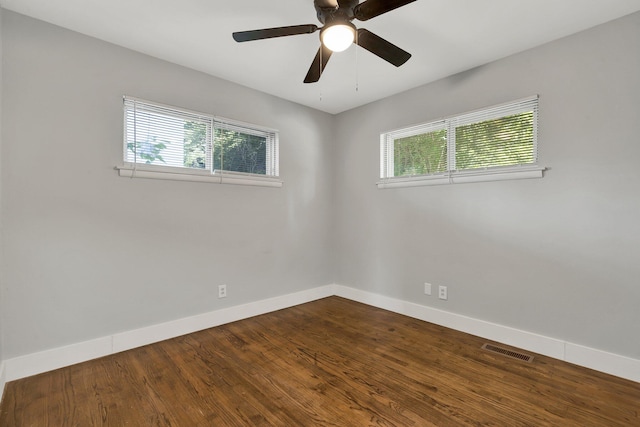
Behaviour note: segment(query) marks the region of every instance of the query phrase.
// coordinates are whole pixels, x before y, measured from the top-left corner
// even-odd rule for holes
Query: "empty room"
[[[0,426],[640,426],[640,0],[483,0],[282,0],[206,0],[0,0]]]

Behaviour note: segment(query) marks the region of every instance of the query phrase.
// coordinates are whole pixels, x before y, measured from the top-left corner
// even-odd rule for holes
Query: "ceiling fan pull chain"
[[[319,52],[319,54],[320,60],[318,66],[319,64],[319,76],[321,75],[323,70],[322,71],[323,56],[322,58],[323,53],[322,45],[319,51]],[[322,85],[320,82],[319,101],[322,102]]]
[[[323,69],[323,60],[324,50],[321,45],[320,51],[319,49],[320,55],[319,68],[319,72],[318,76],[322,75]],[[320,102],[322,102],[323,98],[323,82],[319,82],[320,90]]]
[[[355,86],[355,91],[358,92],[359,86],[359,65],[358,61],[359,55],[358,57],[359,37],[358,33],[356,30],[355,37],[355,46],[356,44],[355,53],[355,79],[356,77]]]

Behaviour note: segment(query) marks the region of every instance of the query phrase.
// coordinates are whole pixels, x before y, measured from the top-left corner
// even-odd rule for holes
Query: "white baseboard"
[[[323,298],[333,295],[333,285],[328,285],[320,287],[285,295],[231,307],[177,320],[138,329],[117,334],[113,336],[113,353],[119,352],[183,335],[228,323],[279,310]]]
[[[5,360],[6,376],[6,381],[11,381],[64,367],[138,347],[243,319],[290,307],[333,295],[333,285],[329,285],[223,309],[190,317],[120,333],[92,340],[30,354]]]
[[[523,349],[581,366],[640,383],[640,360],[634,359],[619,355],[557,339],[461,315],[361,290],[339,285],[333,285],[334,294],[348,299],[447,327],[511,346]]]
[[[640,360],[635,359],[567,342],[564,360],[570,363],[585,367],[640,383]]]
[[[5,383],[6,385],[5,369],[5,365],[4,361],[0,361],[0,403],[1,401],[4,393]]]
[[[352,288],[336,285],[334,288],[335,294],[342,297],[432,323],[520,348],[558,359],[563,359],[565,343],[559,340],[508,327],[437,309]]]
[[[523,349],[634,381],[640,382],[640,360],[630,358],[517,329],[365,291],[339,285],[328,285],[312,289],[236,306],[177,320],[120,333],[84,342],[9,359],[0,364],[0,386],[4,386],[5,381],[11,381],[33,375],[190,333],[282,309],[334,295],[377,307]]]
[[[112,336],[107,336],[96,339],[73,344],[13,358],[5,360],[6,370],[6,381],[11,381],[68,366],[101,357],[112,353]]]

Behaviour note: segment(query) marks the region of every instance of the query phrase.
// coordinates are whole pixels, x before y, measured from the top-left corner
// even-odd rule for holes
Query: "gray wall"
[[[337,222],[336,282],[409,301],[550,336],[640,359],[640,261],[640,170],[637,165],[640,154],[640,12],[593,29],[345,113],[337,117],[337,134],[340,151],[335,167],[338,189],[337,209],[342,213]],[[379,136],[381,132],[535,94],[540,94],[539,163],[550,168],[543,179],[380,190],[374,185],[379,176]],[[449,301],[423,295],[423,282],[449,286]]]
[[[8,285],[2,307],[2,320],[5,327],[5,359],[119,332],[331,283],[329,217],[332,182],[327,167],[333,157],[332,116],[13,13],[5,11],[3,23],[4,64],[3,87],[2,207],[4,264],[0,280]],[[121,178],[114,169],[122,157],[122,98],[125,94],[279,129],[281,159],[280,168],[284,186],[280,189]],[[229,298],[217,299],[217,285],[227,283]]]
[[[2,105],[3,101],[2,86],[2,68],[3,59],[2,52],[3,28],[2,19],[4,12],[2,8],[0,8],[0,207],[2,204],[2,150]],[[4,324],[3,320],[4,304],[4,279],[0,273],[0,365],[4,359],[3,355],[4,341]],[[0,272],[4,270],[3,257],[3,224],[1,212],[0,213]],[[0,390],[0,395],[2,394],[2,390]]]

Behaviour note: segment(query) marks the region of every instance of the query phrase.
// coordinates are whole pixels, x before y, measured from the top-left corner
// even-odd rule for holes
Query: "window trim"
[[[261,175],[224,171],[215,171],[212,173],[206,170],[199,170],[186,168],[168,167],[147,165],[126,163],[122,166],[115,167],[121,177],[182,181],[200,182],[204,183],[240,185],[281,188],[283,185],[283,181],[276,177],[272,177]]]
[[[380,179],[377,183],[378,189],[465,183],[523,179],[542,178],[547,167],[538,166],[538,149],[537,136],[538,104],[539,96],[535,95],[509,102],[483,108],[460,114],[440,118],[429,122],[382,133],[380,137]],[[474,122],[469,119],[487,115],[487,120],[500,117],[494,113],[505,108],[509,111],[504,115],[517,114],[526,110],[518,105],[533,101],[537,104],[534,109],[534,143],[533,152],[535,161],[531,164],[512,166],[501,166],[485,168],[458,170],[448,170],[447,172],[424,175],[404,176],[397,177],[393,176],[394,167],[393,154],[394,150],[389,148],[389,144],[401,138],[443,129],[447,129],[447,135],[453,134],[453,142],[447,141],[447,148],[455,147],[455,127]],[[448,165],[455,164],[455,150],[448,150],[447,155],[449,160]]]
[[[275,129],[177,107],[124,95],[123,102],[130,101],[143,103],[161,109],[165,109],[199,117],[205,120],[211,120],[211,140],[206,143],[210,145],[214,143],[213,138],[217,123],[226,128],[235,128],[239,131],[254,135],[271,134],[267,139],[266,153],[267,159],[266,172],[270,174],[256,174],[222,170],[201,169],[175,166],[152,165],[135,162],[129,162],[124,159],[127,153],[127,127],[123,124],[123,150],[121,164],[115,167],[121,177],[139,178],[224,184],[243,185],[280,188],[284,185],[279,176],[279,132]],[[211,151],[212,147],[208,147],[207,160],[212,161]],[[127,116],[126,108],[123,108],[124,121],[126,125]]]

